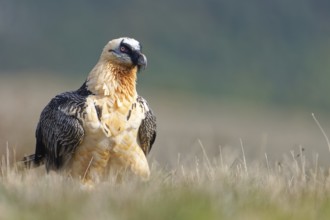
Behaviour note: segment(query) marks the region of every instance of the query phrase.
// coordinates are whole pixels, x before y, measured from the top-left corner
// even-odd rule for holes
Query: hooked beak
[[[144,70],[147,66],[147,58],[143,53],[139,53],[139,55],[137,61],[137,65],[139,69],[143,68]]]

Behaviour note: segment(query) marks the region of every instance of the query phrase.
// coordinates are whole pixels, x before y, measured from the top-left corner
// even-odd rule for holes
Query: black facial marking
[[[127,54],[130,58],[133,64],[138,66],[140,70],[139,62],[139,58],[140,59],[142,55],[141,53],[141,49],[137,49],[133,48],[130,44],[125,43],[124,40],[122,40],[119,46],[119,51],[122,53]]]
[[[133,54],[133,49],[130,45],[123,42],[123,39],[122,42],[120,44],[120,48],[123,48],[121,47],[125,48],[126,51],[120,51],[127,54],[130,56]]]

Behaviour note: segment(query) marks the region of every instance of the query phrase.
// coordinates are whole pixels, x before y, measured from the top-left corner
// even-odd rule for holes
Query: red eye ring
[[[127,48],[123,46],[121,46],[120,49],[121,52],[127,52]]]

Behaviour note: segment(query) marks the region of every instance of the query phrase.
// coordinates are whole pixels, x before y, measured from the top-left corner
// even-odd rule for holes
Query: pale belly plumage
[[[148,178],[150,174],[148,163],[144,153],[138,144],[138,130],[141,123],[145,116],[145,109],[136,102],[136,97],[133,101],[112,102],[108,97],[89,96],[86,101],[87,103],[85,111],[83,114],[84,120],[83,126],[85,131],[85,135],[83,141],[77,148],[72,160],[70,172],[72,176],[78,176],[84,181],[90,181],[97,182],[107,174],[109,170],[119,172],[129,169],[134,173],[144,179]]]

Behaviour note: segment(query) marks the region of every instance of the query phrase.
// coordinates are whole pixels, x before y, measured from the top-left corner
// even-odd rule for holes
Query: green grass
[[[270,163],[266,156],[264,161],[258,161],[251,163],[247,163],[243,153],[232,162],[228,159],[234,155],[220,154],[220,157],[210,158],[205,154],[203,158],[195,158],[194,165],[188,167],[178,163],[174,170],[163,170],[156,162],[152,162],[152,173],[150,181],[142,182],[128,177],[121,183],[115,183],[113,176],[90,190],[82,189],[79,181],[55,173],[45,174],[43,169],[39,169],[19,172],[13,166],[9,166],[8,155],[2,157],[0,180],[0,219],[24,219],[28,220],[49,219],[143,219],[187,219],[191,220],[204,219],[289,219],[330,219],[330,183],[327,169],[317,166],[317,156],[315,161],[307,161],[303,151],[299,152],[293,152],[280,163]]]

